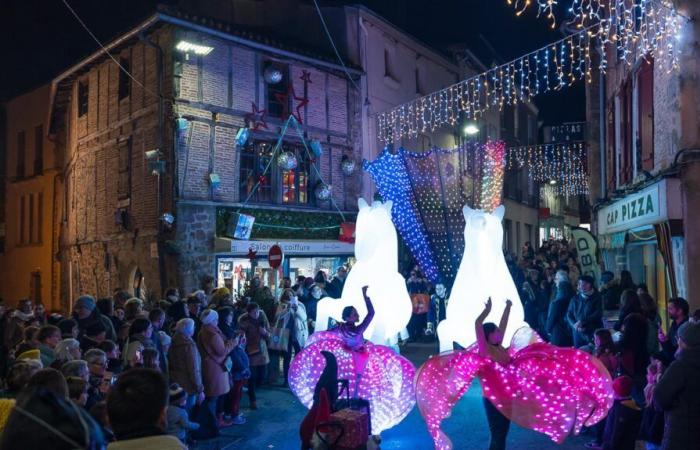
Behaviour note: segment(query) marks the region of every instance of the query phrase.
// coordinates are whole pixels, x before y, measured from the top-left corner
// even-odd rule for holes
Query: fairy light
[[[351,393],[357,392],[358,396],[369,401],[371,414],[371,434],[379,434],[399,423],[410,413],[415,403],[414,379],[416,371],[412,363],[389,348],[369,342],[364,343],[368,358],[362,377],[357,379],[352,352],[348,350],[340,336],[332,331],[316,332],[310,336],[305,348],[295,356],[290,365],[288,382],[293,393],[305,407],[312,408],[315,387],[319,380],[326,363],[321,351],[328,351],[335,356],[338,368],[338,379],[348,380]]]
[[[482,174],[481,183],[480,206],[483,211],[492,212],[495,208],[501,204],[503,188],[503,178],[505,162],[505,144],[501,141],[490,141],[485,144],[484,169]]]
[[[463,350],[442,353],[427,360],[418,370],[416,378],[416,403],[434,442],[435,449],[444,450],[453,448],[451,441],[441,428],[442,421],[451,415],[452,409],[469,388],[474,378],[478,376],[482,385],[483,395],[507,417],[522,427],[544,434],[559,445],[571,434],[578,435],[584,426],[591,426],[603,420],[613,404],[612,380],[607,370],[597,358],[583,351],[572,348],[561,348],[542,342],[534,331],[522,327],[515,334],[508,350],[512,360],[505,366],[479,355],[475,344]]]
[[[507,166],[509,170],[526,168],[529,178],[538,183],[548,183],[553,180],[557,183],[553,186],[549,185],[543,186],[543,189],[562,195],[588,195],[589,179],[587,172],[586,146],[584,142],[545,144],[507,148]]]

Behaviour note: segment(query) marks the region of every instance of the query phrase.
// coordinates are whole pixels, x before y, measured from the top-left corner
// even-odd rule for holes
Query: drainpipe
[[[162,48],[147,37],[143,31],[139,35],[139,39],[147,45],[155,50],[157,54],[156,63],[157,94],[158,96],[158,122],[157,145],[158,151],[163,152],[164,138],[164,107],[163,84],[164,56]],[[164,252],[164,225],[161,219],[163,212],[163,199],[164,183],[163,176],[158,175],[157,199],[157,212],[158,216],[157,235],[158,260],[160,291],[161,298],[167,288],[167,270]],[[171,160],[173,163],[175,160],[173,153]]]

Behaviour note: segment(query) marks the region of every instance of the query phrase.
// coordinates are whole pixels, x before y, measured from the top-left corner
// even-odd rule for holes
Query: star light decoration
[[[545,184],[542,188],[551,193],[570,196],[588,194],[589,178],[587,171],[586,147],[584,142],[575,142],[571,143],[545,144],[507,148],[507,165],[509,169],[522,168],[527,168],[528,176],[538,183]]]
[[[258,130],[259,126],[263,128],[268,129],[267,124],[265,120],[265,116],[268,110],[264,109],[261,109],[252,101],[252,112],[248,113],[245,117],[248,122],[249,126],[254,130]]]
[[[678,38],[682,30],[681,17],[668,0],[638,0],[631,2],[616,0],[575,0],[574,5],[574,19],[578,32],[518,58],[450,86],[377,115],[378,138],[387,144],[405,138],[416,138],[418,134],[430,132],[444,126],[454,127],[463,119],[477,119],[488,110],[532,100],[536,95],[565,88],[578,81],[592,82],[594,70],[606,71],[609,58],[614,55],[630,67],[641,58],[652,56],[659,67],[665,67],[669,72],[678,68]],[[551,0],[537,0],[541,13],[553,19],[552,7],[557,3]],[[511,1],[521,9],[531,4],[533,0]],[[592,53],[604,49],[597,65],[592,60]]]
[[[338,379],[348,380],[350,393],[357,392],[358,396],[369,401],[371,414],[371,434],[377,434],[398,424],[410,413],[415,403],[415,393],[414,389],[415,367],[405,358],[401,356],[388,347],[373,344],[369,341],[365,344],[368,357],[366,366],[362,377],[358,379],[355,375],[353,355],[345,346],[341,337],[333,331],[319,331],[311,335],[304,349],[295,356],[290,365],[288,382],[291,390],[301,403],[308,408],[312,407],[314,390],[326,363],[321,351],[329,351],[336,357],[338,368]]]
[[[607,370],[597,358],[583,351],[572,348],[561,348],[542,342],[533,330],[522,328],[515,333],[509,349],[511,360],[507,365],[498,364],[480,355],[475,345],[460,351],[446,352],[432,357],[419,368],[416,378],[416,399],[418,408],[426,423],[436,449],[445,450],[452,448],[452,443],[447,435],[441,430],[441,422],[450,415],[453,407],[466,392],[476,376],[480,378],[483,394],[501,413],[520,426],[545,434],[555,442],[561,444],[569,434],[578,434],[584,426],[591,426],[600,421],[606,416],[613,403],[612,380]]]

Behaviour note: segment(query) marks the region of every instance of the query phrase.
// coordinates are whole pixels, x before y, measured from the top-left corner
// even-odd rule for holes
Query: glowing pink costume
[[[613,402],[612,381],[607,370],[596,358],[582,351],[571,348],[561,348],[542,342],[534,331],[522,327],[514,336],[509,351],[511,359],[508,364],[502,365],[479,355],[475,344],[466,350],[447,352],[432,357],[419,368],[416,380],[416,397],[419,410],[427,425],[436,449],[452,449],[452,443],[440,428],[441,422],[450,415],[453,407],[467,390],[476,375],[480,378],[483,394],[501,413],[522,427],[543,433],[559,444],[571,433],[578,434],[583,426],[591,426],[605,417]]]
[[[404,358],[388,347],[377,345],[364,340],[363,334],[374,316],[374,310],[370,301],[366,299],[368,314],[359,325],[344,323],[332,330],[313,333],[309,338],[304,349],[296,355],[290,366],[289,375],[290,389],[307,408],[312,406],[314,390],[326,363],[321,351],[329,351],[336,357],[338,368],[338,379],[348,379],[350,392],[355,392],[359,398],[368,400],[370,404],[372,433],[376,434],[397,424],[411,411],[415,402],[414,380],[415,369],[411,362]]]

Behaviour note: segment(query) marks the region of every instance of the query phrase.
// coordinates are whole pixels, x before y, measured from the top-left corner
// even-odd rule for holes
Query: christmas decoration
[[[271,84],[276,84],[280,83],[283,79],[283,74],[281,70],[275,66],[269,65],[264,70],[263,76],[266,83]]]
[[[485,150],[484,167],[481,180],[481,191],[480,195],[481,209],[487,212],[491,212],[502,203],[503,184],[503,178],[505,162],[505,144],[501,141],[495,142],[490,140],[485,146]]]
[[[265,120],[265,116],[267,112],[265,109],[260,110],[257,105],[253,101],[252,106],[252,112],[246,115],[245,117],[249,124],[249,126],[252,126],[253,130],[257,130],[260,127],[267,129],[267,124]]]
[[[572,143],[546,144],[508,148],[507,153],[507,164],[509,169],[526,168],[528,172],[528,176],[538,183],[544,183],[543,189],[547,188],[549,192],[564,195],[587,195],[589,182],[587,171],[586,149],[585,143],[579,142]]]
[[[250,130],[246,127],[241,127],[237,132],[235,139],[236,143],[237,146],[242,147],[247,143],[249,136],[249,134]]]
[[[323,153],[323,150],[320,141],[317,139],[312,139],[309,144],[313,152],[316,157],[320,157]]]
[[[503,414],[521,427],[543,433],[555,442],[561,444],[569,434],[578,434],[584,426],[590,427],[604,419],[613,404],[612,380],[607,370],[597,358],[581,350],[570,348],[561,348],[542,342],[535,332],[528,328],[521,328],[515,335],[508,350],[511,360],[506,364],[502,365],[480,355],[475,345],[463,350],[448,352],[430,358],[418,370],[416,381],[416,399],[418,408],[425,421],[434,442],[435,449],[451,449],[453,444],[441,428],[441,422],[450,415],[454,406],[467,391],[475,376],[479,376],[484,397]]]
[[[246,256],[251,262],[255,260],[257,257],[256,255],[257,251],[254,251],[252,247],[250,247],[248,252]]]
[[[290,93],[292,98],[295,102],[295,107],[294,105],[295,112],[291,114],[293,114],[295,118],[300,124],[303,123],[301,110],[308,104],[309,100],[305,97],[298,97],[295,92],[292,86],[290,86]]]
[[[180,117],[179,116],[176,120],[176,128],[178,132],[179,133],[183,133],[187,131],[189,127],[189,122],[186,118]]]
[[[296,155],[292,152],[288,151],[284,151],[278,156],[277,161],[278,166],[284,171],[293,170],[297,167],[298,163]]]
[[[332,198],[332,187],[329,185],[319,181],[315,189],[315,195],[318,200],[323,201],[328,200]]]
[[[677,12],[664,0],[640,0],[636,2],[580,0],[574,6],[598,4],[606,6],[609,13],[593,24],[580,27],[580,31],[530,53],[455,84],[377,115],[378,138],[385,143],[395,142],[403,138],[415,138],[420,133],[430,132],[442,126],[454,126],[464,119],[475,119],[491,108],[501,109],[505,106],[531,100],[536,95],[564,88],[579,80],[591,81],[594,69],[606,71],[608,50],[614,49],[623,61],[632,66],[641,57],[652,56],[659,67],[666,67],[669,72],[678,66],[677,38],[681,31],[681,21]],[[550,15],[553,0],[538,0],[538,4],[547,7],[542,10],[546,15]],[[597,67],[593,67],[591,55],[602,48],[601,57]],[[526,6],[530,1],[524,0],[516,4]]]
[[[344,175],[348,176],[352,175],[355,171],[356,167],[356,165],[355,161],[351,159],[346,155],[345,154],[342,158],[341,163],[341,169]]]
[[[415,394],[413,384],[415,376],[415,369],[411,362],[388,347],[373,344],[369,342],[365,343],[367,362],[361,378],[356,376],[353,354],[344,344],[342,339],[337,333],[330,331],[317,331],[309,337],[306,347],[292,359],[289,372],[289,383],[291,391],[308,409],[312,406],[315,387],[327,363],[321,352],[328,351],[334,355],[338,366],[338,378],[348,380],[350,393],[357,392],[357,396],[369,401],[371,414],[371,434],[378,434],[401,422],[411,411],[415,403]]]

